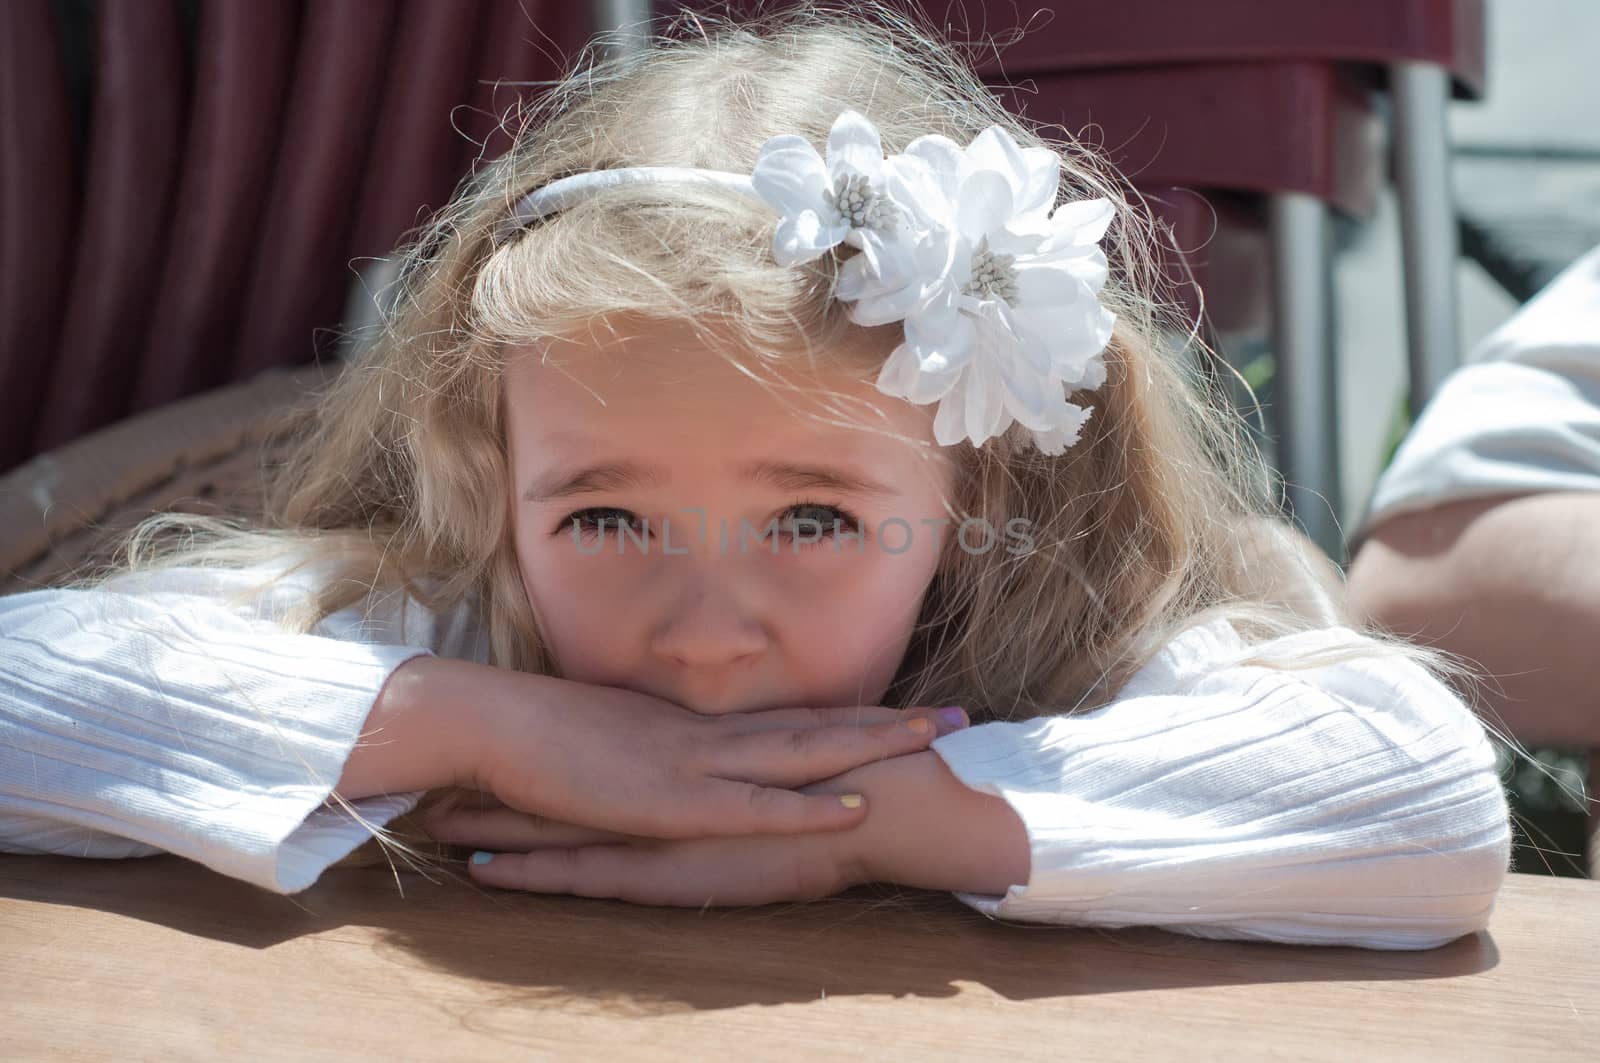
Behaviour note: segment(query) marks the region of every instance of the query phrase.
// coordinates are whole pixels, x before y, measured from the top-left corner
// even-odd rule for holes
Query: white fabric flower
[[[886,186],[895,163],[885,159],[878,130],[863,115],[847,110],[836,119],[829,132],[825,160],[804,137],[788,134],[771,137],[762,148],[750,179],[757,194],[782,214],[774,236],[774,258],[783,267],[814,260],[842,243],[861,249],[861,261],[879,283],[900,285],[909,279],[911,242],[905,230],[910,218],[889,194]]]
[[[1055,205],[1060,159],[1046,148],[1020,148],[1002,128],[993,125],[963,150],[945,136],[925,136],[913,142],[884,175],[884,192],[918,223],[909,236],[909,274],[887,272],[870,261],[850,260],[841,270],[838,296],[853,301],[852,319],[865,326],[905,320],[905,340],[886,361],[878,380],[880,390],[919,404],[940,401],[934,435],[944,446],[968,438],[977,446],[1019,421],[1033,431],[1035,444],[1046,453],[1060,453],[1075,442],[1091,411],[1066,400],[1067,391],[1098,388],[1105,380],[1104,354],[1115,319],[1097,298],[1107,276],[1107,259],[1098,245],[1115,214],[1105,198]]]

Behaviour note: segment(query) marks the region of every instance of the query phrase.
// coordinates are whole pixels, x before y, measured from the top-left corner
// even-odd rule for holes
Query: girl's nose
[[[669,608],[670,612],[661,622],[652,639],[652,651],[663,659],[684,667],[705,668],[727,667],[748,662],[761,654],[769,644],[768,635],[758,618],[725,586],[702,579],[689,588]]]

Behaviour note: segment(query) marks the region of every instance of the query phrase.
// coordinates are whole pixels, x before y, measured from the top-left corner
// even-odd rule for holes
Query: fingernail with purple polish
[[[962,729],[968,726],[968,719],[960,706],[950,706],[939,709],[939,715],[954,729]]]

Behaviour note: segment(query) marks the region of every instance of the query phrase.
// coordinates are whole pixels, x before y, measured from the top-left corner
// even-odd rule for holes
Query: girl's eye
[[[857,535],[861,533],[860,521],[849,511],[838,505],[819,503],[802,503],[791,507],[778,525],[779,535],[795,542],[797,547],[807,548],[832,541],[840,531]]]
[[[841,532],[861,535],[861,522],[854,514],[839,505],[807,502],[791,506],[776,523],[776,532],[779,538],[799,549],[830,542]],[[571,534],[586,545],[607,534],[614,536],[626,534],[630,542],[649,543],[658,535],[646,519],[624,509],[610,507],[592,507],[570,513],[552,534]]]
[[[577,535],[581,540],[587,542],[608,532],[615,535],[627,530],[632,536],[642,537],[650,533],[647,519],[638,517],[626,510],[607,507],[594,507],[569,514],[558,528],[557,533],[566,532]]]

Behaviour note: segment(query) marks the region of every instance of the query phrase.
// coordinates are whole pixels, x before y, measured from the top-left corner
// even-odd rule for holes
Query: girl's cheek
[[[593,544],[581,551],[576,548],[569,534],[554,536],[522,537],[518,542],[518,565],[530,604],[543,618],[567,617],[568,621],[591,608],[605,608],[628,578],[631,558],[600,553]]]
[[[628,559],[616,557],[584,557],[576,555],[568,542],[566,550],[548,550],[522,564],[523,579],[531,607],[543,621],[563,676],[574,681],[627,686],[627,673],[618,674],[619,648],[633,643],[634,626],[645,620],[637,607],[637,595],[632,592],[641,581],[627,573]]]
[[[905,641],[915,623],[927,585],[931,579],[935,559],[911,552],[898,555],[885,554],[869,544],[867,550],[857,555],[853,548],[834,556],[831,552],[803,564],[782,565],[778,598],[792,603],[796,616],[805,616],[808,628],[816,633],[809,642],[829,646],[844,659],[857,659],[862,652],[873,656]]]

